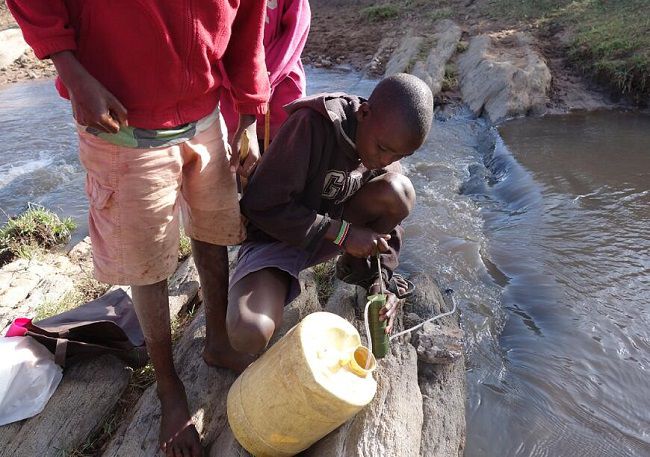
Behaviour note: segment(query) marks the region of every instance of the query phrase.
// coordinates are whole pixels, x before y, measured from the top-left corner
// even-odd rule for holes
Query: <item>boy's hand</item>
[[[385,331],[387,334],[391,334],[394,324],[394,320],[401,308],[402,301],[397,298],[394,294],[386,290],[384,292],[386,299],[386,304],[379,310],[379,320],[382,321],[389,320]],[[381,288],[377,282],[368,289],[368,295],[371,295],[381,293]]]
[[[392,237],[388,234],[380,234],[366,228],[351,225],[347,236],[343,244],[343,248],[345,252],[355,257],[363,258],[376,255],[377,251],[382,252],[387,252],[389,248],[387,241]]]
[[[231,141],[232,154],[230,160],[230,166],[231,172],[236,173],[248,178],[254,171],[260,158],[259,144],[258,144],[255,120],[255,116],[249,115],[240,115],[239,126]],[[248,152],[245,157],[242,157],[241,150],[242,136],[245,129],[249,137]]]
[[[56,68],[58,73],[69,92],[74,118],[81,125],[93,127],[108,133],[117,133],[122,125],[128,125],[127,110],[100,82],[87,72],[70,51],[64,51],[50,56]]]

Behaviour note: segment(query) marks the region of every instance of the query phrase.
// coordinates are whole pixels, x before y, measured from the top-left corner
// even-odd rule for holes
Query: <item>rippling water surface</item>
[[[603,112],[512,121],[501,127],[494,145],[483,149],[488,186],[480,192],[469,193],[480,202],[487,242],[487,255],[495,265],[495,281],[503,287],[501,306],[508,319],[498,339],[504,370],[497,375],[486,371],[470,402],[468,455],[563,455],[650,456],[650,222],[650,117],[636,114]],[[486,424],[498,420],[500,427],[489,431]]]
[[[407,236],[401,268],[410,273],[428,271],[445,287],[454,289],[461,309],[468,350],[467,457],[542,456],[594,456],[641,457],[650,455],[650,117],[636,114],[608,113],[560,116],[512,121],[496,131],[459,108],[438,113],[425,147],[403,163],[418,192],[418,204],[405,226]],[[77,160],[75,135],[68,104],[59,99],[50,80],[0,88],[0,129],[6,153],[0,155],[0,220],[25,208],[28,202],[40,203],[77,219],[84,234],[86,205],[83,189],[84,174]],[[308,69],[309,93],[342,90],[368,96],[375,83],[353,72]]]

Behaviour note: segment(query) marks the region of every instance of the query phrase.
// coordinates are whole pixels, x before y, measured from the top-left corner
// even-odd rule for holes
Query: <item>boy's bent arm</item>
[[[39,59],[44,59],[55,53],[68,50],[72,51],[76,50],[75,30],[70,27],[69,13],[64,0],[7,0],[8,7],[20,27],[26,42],[30,45]]]
[[[290,116],[278,133],[267,153],[263,156],[257,169],[249,183],[241,202],[242,213],[258,228],[274,238],[289,244],[311,248],[322,238],[329,225],[329,218],[310,208],[301,202],[301,198],[311,174],[312,168],[317,168],[324,139],[324,132],[328,130],[322,125],[315,127],[315,123],[326,123],[322,115],[306,108],[297,111]]]

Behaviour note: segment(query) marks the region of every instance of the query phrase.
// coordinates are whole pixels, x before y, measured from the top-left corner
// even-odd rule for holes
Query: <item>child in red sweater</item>
[[[204,358],[208,364],[241,370],[248,363],[230,345],[225,332],[228,274],[226,246],[240,243],[244,234],[238,206],[235,172],[248,176],[259,158],[257,141],[251,141],[251,149],[244,164],[239,163],[239,140],[244,130],[256,139],[255,116],[264,114],[269,91],[262,44],[265,1],[243,0],[234,3],[212,0],[190,3],[155,0],[128,1],[44,0],[10,0],[6,2],[38,58],[51,58],[59,75],[55,84],[63,97],[70,99],[79,134],[80,159],[87,171],[86,190],[90,201],[89,222],[96,276],[102,282],[131,285],[133,298],[156,374],[158,395],[161,402],[160,444],[168,456],[201,456],[201,444],[189,412],[184,388],[173,365],[167,286],[167,279],[177,266],[180,210],[186,232],[192,239],[192,248],[201,282],[207,322]],[[217,106],[224,77],[218,68],[226,69],[239,118],[231,155],[224,123]]]

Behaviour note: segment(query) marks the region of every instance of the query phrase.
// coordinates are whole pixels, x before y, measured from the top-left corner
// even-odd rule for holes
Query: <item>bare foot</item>
[[[203,353],[203,360],[210,366],[229,369],[237,373],[243,372],[257,357],[253,355],[235,351],[229,344],[225,345],[214,345],[216,348],[211,345],[206,343]]]
[[[190,415],[183,383],[179,379],[176,384],[166,388],[158,388],[158,394],[161,404],[162,418],[161,416],[159,443],[160,441],[160,449],[164,452],[166,457],[175,457],[179,456],[188,457],[203,457],[203,450],[198,433],[193,423]]]

